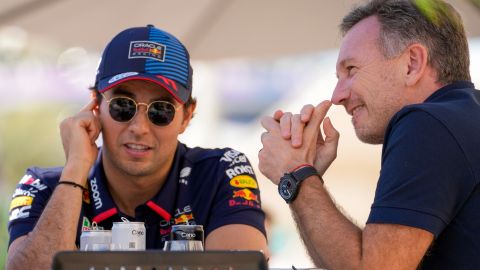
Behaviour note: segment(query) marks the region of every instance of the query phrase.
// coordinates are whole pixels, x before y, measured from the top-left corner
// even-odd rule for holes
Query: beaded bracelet
[[[56,184],[58,185],[63,184],[72,186],[76,188],[79,188],[83,190],[88,190],[83,186],[81,185],[71,181],[60,181]]]

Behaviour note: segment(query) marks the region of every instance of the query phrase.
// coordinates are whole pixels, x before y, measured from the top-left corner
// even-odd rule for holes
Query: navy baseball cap
[[[102,93],[123,82],[131,80],[144,80],[153,82],[163,87],[173,95],[175,99],[184,104],[191,95],[192,89],[192,75],[193,71],[191,67],[189,54],[185,47],[177,38],[170,34],[151,25],[144,27],[139,27],[126,29],[115,36],[106,47],[102,55],[96,77],[95,86],[98,91]]]

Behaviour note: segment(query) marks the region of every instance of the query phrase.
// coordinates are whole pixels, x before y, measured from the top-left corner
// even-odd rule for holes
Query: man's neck
[[[412,86],[409,91],[409,95],[408,104],[422,103],[435,92],[446,85],[439,82],[438,81],[436,72],[433,69],[429,68],[425,73],[426,75],[419,80],[416,85]]]
[[[126,175],[120,171],[112,168],[104,163],[104,167],[107,185],[113,200],[121,212],[130,216],[135,217],[135,208],[146,202],[157,194],[163,186],[167,179],[171,167],[173,163],[173,156],[172,159],[161,169],[153,175],[143,176],[138,176]]]

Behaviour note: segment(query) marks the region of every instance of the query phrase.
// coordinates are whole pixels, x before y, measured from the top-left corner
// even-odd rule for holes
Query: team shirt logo
[[[47,188],[47,186],[43,184],[42,184],[40,179],[36,179],[31,175],[26,174],[20,181],[20,184],[32,186],[39,190],[43,190]]]
[[[84,215],[82,223],[82,231],[89,231],[91,228],[91,224],[90,220],[86,217]]]
[[[38,194],[38,189],[37,189],[33,187],[29,187],[28,189],[17,188],[12,196],[12,199],[19,196],[28,196],[34,198],[36,194],[37,192]]]
[[[247,188],[258,189],[258,185],[254,178],[248,175],[239,175],[237,176],[236,176],[230,180],[230,185],[234,187],[241,188]]]
[[[97,210],[101,208],[103,205],[102,199],[101,199],[99,190],[98,189],[97,179],[95,178],[94,178],[90,180],[90,186],[92,191],[92,195],[94,202],[95,207]]]
[[[254,175],[254,171],[252,167],[249,165],[238,165],[225,171],[226,175],[231,179],[238,175],[245,174],[249,174]]]
[[[243,189],[241,190],[233,191],[233,198],[242,198],[249,201],[254,201],[258,203],[259,203],[258,196],[248,189]]]
[[[190,205],[186,205],[185,207],[181,208],[177,208],[174,215],[174,224],[195,224],[194,215],[193,217],[192,209]]]
[[[25,206],[13,209],[10,213],[10,214],[9,220],[10,222],[20,218],[28,218],[30,213],[29,210],[30,210],[32,206],[30,205],[26,206]]]
[[[183,214],[181,215],[177,218],[175,218],[175,224],[189,224],[189,221],[193,219],[193,214]]]
[[[191,167],[184,167],[180,172],[180,176],[179,183],[181,184],[188,185],[188,180],[186,179],[189,175],[190,177],[191,169],[192,171]]]
[[[17,219],[24,218],[28,218],[31,210],[33,201],[37,193],[48,188],[48,186],[42,183],[41,179],[35,178],[33,175],[27,174],[22,177],[13,195],[9,210],[10,214],[9,217],[9,221],[13,221]]]
[[[11,202],[9,211],[10,211],[15,208],[23,206],[29,206],[31,205],[33,201],[33,197],[27,196],[21,196],[14,198]]]
[[[230,162],[229,168],[237,164],[242,163],[248,163],[248,160],[246,156],[242,154],[241,155],[237,155],[232,157],[233,156],[227,156],[227,155],[221,158],[220,160],[226,162]]]
[[[229,180],[229,183],[232,188],[233,195],[228,201],[229,207],[245,207],[260,208],[260,200],[257,181],[254,177],[255,173],[246,156],[242,153],[231,148],[230,150],[226,151],[220,159],[220,161],[229,164],[225,172],[225,173]]]

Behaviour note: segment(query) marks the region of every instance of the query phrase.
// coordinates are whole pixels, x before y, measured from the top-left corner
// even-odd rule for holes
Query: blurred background
[[[278,108],[297,112],[306,103],[316,104],[325,99],[329,99],[336,82],[335,63],[341,38],[337,27],[343,16],[355,5],[363,1],[345,0],[190,0],[175,1],[145,0],[140,2],[105,0],[0,0],[0,151],[0,268],[3,267],[8,239],[7,229],[9,201],[15,186],[28,166],[56,166],[65,164],[58,128],[59,121],[78,111],[89,99],[88,87],[93,84],[97,65],[102,49],[117,32],[129,27],[152,24],[177,36],[189,50],[194,71],[194,95],[198,100],[197,113],[186,133],[180,140],[191,146],[216,147],[232,147],[246,153],[253,165],[257,168],[261,133],[260,116],[272,114]],[[342,210],[359,225],[364,226],[373,197],[380,164],[380,146],[363,145],[356,139],[348,116],[341,107],[333,107],[329,114],[341,135],[338,158],[325,176],[326,186]],[[270,267],[308,267],[313,266],[299,238],[288,207],[278,195],[276,189],[257,169],[257,174],[262,191],[263,206],[269,214],[269,242],[272,255]],[[471,54],[471,73],[476,86],[480,86],[480,5],[478,0],[449,0],[461,13],[468,31]]]

